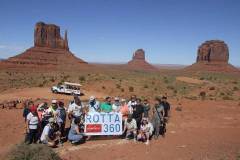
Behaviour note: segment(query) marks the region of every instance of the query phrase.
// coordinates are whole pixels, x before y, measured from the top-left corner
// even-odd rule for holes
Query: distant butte
[[[53,68],[60,67],[64,68],[68,67],[71,68],[72,66],[76,66],[84,64],[88,64],[84,61],[74,56],[74,54],[69,50],[67,32],[66,30],[64,38],[61,37],[60,32],[60,27],[54,24],[46,24],[42,22],[38,22],[35,26],[34,35],[34,47],[32,47],[28,49],[24,52],[20,54],[3,61],[1,63],[6,66],[15,68],[16,67],[44,67]]]
[[[156,70],[156,68],[150,64],[145,60],[145,51],[143,49],[139,49],[135,51],[133,55],[132,60],[127,63],[129,64],[127,64],[129,68],[130,68],[138,70]]]
[[[200,71],[208,71],[227,72],[239,72],[239,70],[229,63],[229,50],[227,45],[224,41],[218,40],[211,40],[205,42],[199,46],[197,53],[196,63],[195,63],[190,66],[185,68],[185,70]]]

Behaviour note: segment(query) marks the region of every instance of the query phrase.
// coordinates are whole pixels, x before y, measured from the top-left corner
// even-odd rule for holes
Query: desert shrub
[[[112,77],[112,79],[117,79],[114,77]]]
[[[61,160],[61,158],[50,148],[45,145],[41,144],[28,145],[26,144],[20,144],[15,147],[15,148],[10,151],[8,156],[7,159],[10,160]]]
[[[104,86],[102,86],[102,89],[106,89],[106,87]]]
[[[198,78],[201,80],[202,80],[206,79],[203,77]]]
[[[234,88],[233,86],[233,91],[238,91],[239,89],[239,88],[235,86]]]
[[[155,88],[154,87],[154,91],[157,91],[159,89]]]
[[[227,96],[223,96],[222,99],[225,100],[233,100],[233,98],[229,96],[225,95]]]
[[[145,83],[144,88],[149,88],[147,84],[146,85]]]
[[[155,83],[156,82],[152,81],[152,85],[155,85]]]
[[[177,111],[182,111],[182,107],[178,106],[174,109]]]
[[[63,79],[65,82],[69,77],[70,79],[70,75],[65,75],[64,74]]]
[[[209,90],[215,90],[215,87],[210,87]]]
[[[173,92],[175,95],[179,92],[175,89]]]
[[[45,84],[41,83],[37,86],[39,87],[43,87],[44,85]]]
[[[124,92],[125,91],[124,88],[121,88],[121,92]]]
[[[236,81],[232,81],[233,84],[238,84],[238,82]]]
[[[79,81],[81,82],[85,82],[86,80],[85,76],[79,76]]]
[[[121,88],[121,85],[120,84],[116,84],[116,88],[119,89]]]
[[[55,82],[55,78],[53,77],[51,77],[50,81],[53,82]]]
[[[134,92],[134,87],[130,86],[129,87],[129,92]]]
[[[221,91],[220,96],[224,96],[226,94],[222,92]]]
[[[195,96],[187,96],[184,98],[192,100],[197,100],[199,98]]]
[[[174,90],[174,87],[172,86],[167,86],[167,89]]]
[[[199,94],[200,97],[203,101],[206,97],[206,92],[205,91],[201,91]]]

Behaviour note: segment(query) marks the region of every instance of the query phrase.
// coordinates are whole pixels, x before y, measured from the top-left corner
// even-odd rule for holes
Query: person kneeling
[[[59,142],[60,137],[61,133],[57,130],[59,130],[58,125],[59,124],[55,123],[54,118],[49,118],[49,122],[44,128],[40,139],[41,141],[41,143],[46,144],[50,147],[56,147]]]
[[[141,141],[148,145],[149,144],[149,140],[152,135],[153,131],[153,127],[151,123],[147,121],[149,120],[147,118],[143,118],[140,128],[137,138],[138,141]]]
[[[80,131],[80,127],[79,129],[81,120],[80,118],[75,118],[74,121],[71,126],[68,136],[68,140],[71,141],[72,144],[77,144],[81,142],[83,140],[84,136]]]
[[[128,140],[132,137],[134,138],[134,142],[136,140],[137,132],[137,124],[135,119],[133,119],[131,114],[129,114],[127,119],[125,119],[124,126],[124,132],[126,132],[126,137],[124,138]]]

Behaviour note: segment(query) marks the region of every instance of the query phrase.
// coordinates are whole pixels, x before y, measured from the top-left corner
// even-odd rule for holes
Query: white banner
[[[85,127],[84,131],[85,135],[121,135],[122,133],[122,114],[120,113],[110,112],[112,113],[102,113],[94,112],[90,112],[86,115],[85,116]]]

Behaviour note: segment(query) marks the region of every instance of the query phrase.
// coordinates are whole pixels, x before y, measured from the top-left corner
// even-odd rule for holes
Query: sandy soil
[[[184,77],[180,76],[182,77],[176,77],[176,80],[188,83],[194,84],[198,84],[209,83],[208,81],[204,80],[200,80],[188,77]]]
[[[83,160],[100,159],[108,160],[113,159],[137,159],[141,160],[148,159],[184,160],[196,159],[203,160],[235,159],[240,152],[240,107],[237,102],[229,101],[212,101],[182,100],[178,102],[174,100],[170,100],[172,107],[171,119],[167,127],[167,132],[166,137],[151,141],[149,147],[141,143],[135,143],[131,141],[126,141],[121,139],[93,140],[78,146],[73,146],[69,143],[65,143],[64,146],[55,150],[65,159],[78,160],[84,159]],[[5,145],[0,145],[0,159],[2,159],[12,146],[20,142],[24,139],[24,121],[22,117],[22,111],[19,109],[1,109],[0,115],[1,119],[0,124],[0,143]],[[47,98],[57,97],[57,98],[66,100],[71,99],[71,97],[60,95],[54,95],[46,88],[41,89],[37,88],[28,89],[20,90],[16,92],[8,91],[1,94],[1,100],[5,98],[22,96],[22,98],[39,98],[38,95],[42,95],[42,97]],[[180,103],[183,111],[176,111],[175,109]],[[99,92],[99,96],[103,96]],[[37,91],[38,94],[33,94]],[[91,92],[86,95],[92,94]]]

